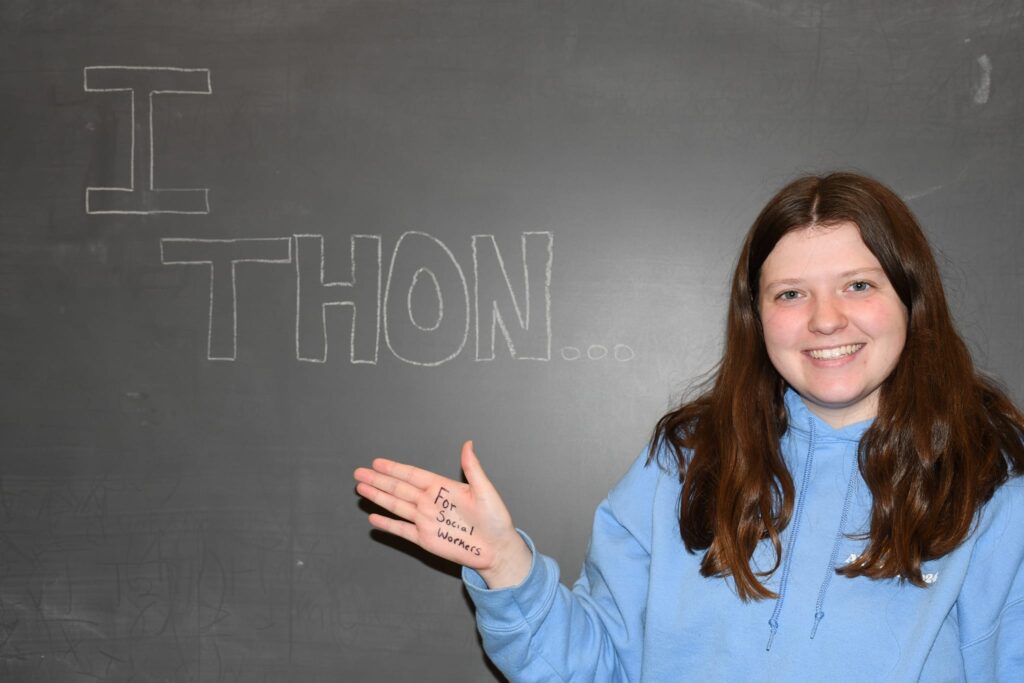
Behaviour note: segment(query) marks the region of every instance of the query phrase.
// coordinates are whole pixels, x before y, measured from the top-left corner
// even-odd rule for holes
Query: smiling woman
[[[831,429],[860,424],[856,455],[863,482],[873,499],[869,516],[856,531],[870,543],[836,572],[849,576],[904,579],[922,587],[921,563],[948,554],[964,542],[979,510],[1011,472],[1024,469],[1021,433],[1024,418],[995,381],[976,372],[967,348],[954,327],[931,248],[909,208],[894,192],[875,180],[851,172],[799,178],[779,191],[764,207],[748,233],[734,272],[723,361],[704,394],[661,418],[651,445],[669,446],[685,475],[679,519],[682,536],[689,551],[707,549],[700,565],[706,576],[733,576],[741,599],[777,596],[759,580],[749,560],[764,538],[774,545],[776,566],[784,562],[781,534],[799,512],[791,467],[779,446],[793,420],[785,397],[788,391]]]
[[[773,366],[815,414],[836,428],[873,417],[877,411],[878,395],[882,384],[897,365],[906,340],[907,311],[877,259],[862,241],[859,228],[849,221],[831,225],[814,225],[785,234],[762,265],[758,306],[766,350]]]
[[[683,674],[696,680],[807,680],[809,671],[819,680],[1024,680],[1024,418],[996,382],[977,372],[951,318],[930,246],[908,208],[890,189],[862,175],[840,173],[801,178],[786,186],[765,206],[747,235],[734,272],[722,360],[697,395],[658,420],[649,447],[597,510],[585,568],[571,591],[559,583],[557,566],[514,527],[509,513],[467,441],[461,459],[468,484],[385,459],[355,471],[358,492],[398,517],[371,514],[370,523],[462,565],[486,652],[511,680],[676,681]]]

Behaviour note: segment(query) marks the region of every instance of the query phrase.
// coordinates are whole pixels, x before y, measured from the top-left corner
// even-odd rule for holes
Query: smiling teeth
[[[816,349],[808,351],[812,358],[820,360],[832,360],[853,354],[864,346],[861,344],[852,344],[826,349]]]

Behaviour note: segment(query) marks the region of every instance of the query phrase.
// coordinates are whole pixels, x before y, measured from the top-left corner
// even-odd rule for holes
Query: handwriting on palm
[[[372,526],[410,541],[435,555],[478,570],[493,569],[499,549],[518,539],[507,509],[477,460],[469,441],[462,448],[462,466],[469,483],[459,482],[426,470],[385,459],[375,459],[372,468],[358,468],[354,474],[358,493],[399,518],[371,513],[369,520]]]

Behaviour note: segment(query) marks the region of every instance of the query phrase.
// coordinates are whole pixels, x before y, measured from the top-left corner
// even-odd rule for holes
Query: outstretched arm
[[[510,514],[497,491],[487,477],[474,452],[471,440],[462,446],[461,462],[468,484],[413,466],[384,459],[373,460],[372,468],[357,468],[354,473],[359,494],[395,515],[398,519],[378,514],[369,514],[369,523],[376,528],[403,538],[433,554],[476,570],[492,590],[520,584],[530,570],[532,553],[513,526]]]
[[[646,455],[642,455],[599,507],[584,572],[572,591],[560,584],[556,561],[532,550],[513,526],[510,515],[467,442],[462,448],[462,466],[468,485],[428,471],[383,459],[375,460],[372,468],[356,469],[357,492],[398,517],[370,514],[372,526],[401,537],[438,556],[464,565],[463,579],[476,608],[477,623],[488,655],[511,681],[524,682],[559,680],[639,680],[652,530],[651,507],[659,479],[659,467],[646,467]]]
[[[559,582],[559,567],[552,558],[536,552],[533,567],[522,584],[502,590],[486,590],[480,577],[470,570],[462,571],[466,587],[476,607],[477,622],[487,654],[512,682],[529,683],[544,681],[633,681],[640,680],[653,530],[653,511],[662,470],[657,465],[646,466],[646,453],[639,458],[596,510],[590,546],[581,576],[571,591]],[[679,491],[675,474],[664,479],[673,491]],[[670,500],[669,515],[677,497],[671,494],[663,500]]]

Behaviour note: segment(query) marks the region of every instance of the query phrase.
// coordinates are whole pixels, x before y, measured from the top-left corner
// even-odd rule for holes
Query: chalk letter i
[[[208,188],[156,188],[155,181],[153,108],[153,96],[159,94],[211,94],[210,70],[203,68],[192,69],[169,67],[102,66],[89,66],[84,68],[84,90],[88,92],[129,92],[131,111],[130,176],[128,187],[89,187],[86,191],[86,213],[93,214],[205,214],[209,213]],[[143,93],[141,117],[136,113],[137,93]]]

